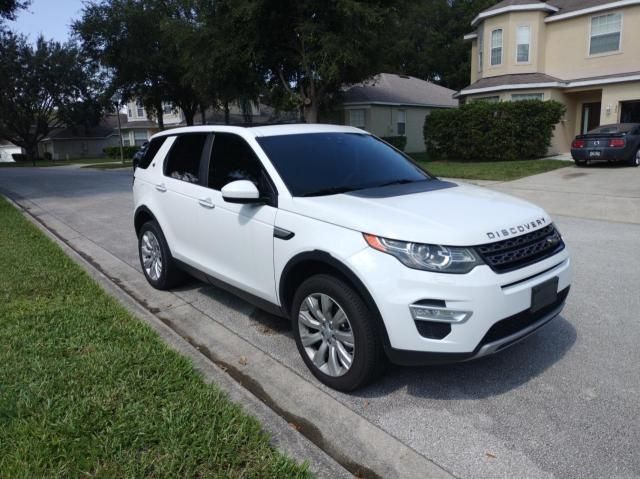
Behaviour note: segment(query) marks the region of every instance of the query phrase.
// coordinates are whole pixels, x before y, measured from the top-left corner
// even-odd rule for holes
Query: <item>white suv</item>
[[[188,274],[230,290],[266,310],[291,319],[297,347],[308,368],[322,382],[338,390],[352,390],[372,380],[385,358],[402,365],[469,360],[494,353],[520,340],[557,316],[563,308],[571,280],[569,255],[560,234],[545,211],[524,201],[481,188],[437,179],[420,168],[407,156],[375,137],[359,129],[332,125],[280,125],[255,127],[209,126],[180,128],[155,134],[134,175],[135,222],[142,268],[149,283],[160,290],[176,286]]]

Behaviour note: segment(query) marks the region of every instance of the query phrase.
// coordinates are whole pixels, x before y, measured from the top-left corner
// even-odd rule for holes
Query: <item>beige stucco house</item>
[[[453,98],[455,91],[411,76],[386,73],[381,73],[370,80],[359,84],[349,86],[344,89],[338,109],[334,113],[334,118],[322,119],[322,121],[332,121],[364,129],[379,137],[398,136],[406,136],[406,152],[425,152],[424,134],[423,129],[426,116],[434,109],[457,107],[458,101]]]
[[[471,42],[472,65],[470,85],[455,95],[462,101],[513,101],[536,98],[544,100],[556,100],[566,105],[567,111],[561,123],[557,125],[550,153],[568,152],[573,137],[599,125],[620,122],[640,122],[640,0],[503,0],[492,7],[479,13],[471,23],[476,30],[464,37]]]

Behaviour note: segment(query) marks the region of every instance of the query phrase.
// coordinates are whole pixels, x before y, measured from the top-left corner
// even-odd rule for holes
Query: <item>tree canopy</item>
[[[62,44],[39,37],[34,46],[23,36],[5,31],[0,37],[0,79],[0,138],[7,140],[25,149],[30,158],[35,159],[37,155],[37,144],[55,128],[99,120],[102,115],[100,87],[96,82],[94,66],[85,61],[76,47],[71,44]]]

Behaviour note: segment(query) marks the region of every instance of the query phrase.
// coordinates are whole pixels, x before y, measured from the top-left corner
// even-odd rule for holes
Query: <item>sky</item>
[[[73,20],[78,19],[83,5],[83,0],[32,0],[31,4],[24,10],[19,11],[16,21],[12,22],[8,22],[8,26],[13,30],[27,35],[33,43],[41,32],[46,39],[52,39],[62,42],[68,40],[69,36],[70,26]]]

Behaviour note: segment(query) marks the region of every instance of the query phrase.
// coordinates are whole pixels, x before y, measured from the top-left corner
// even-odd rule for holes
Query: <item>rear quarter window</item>
[[[157,153],[166,139],[166,135],[158,138],[151,140],[144,155],[141,159],[137,165],[137,168],[147,169],[150,164]]]

